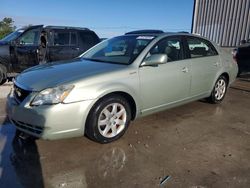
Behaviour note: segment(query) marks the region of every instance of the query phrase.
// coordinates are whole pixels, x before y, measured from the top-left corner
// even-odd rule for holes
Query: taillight
[[[237,63],[237,49],[233,49],[232,52],[233,58],[235,63]]]
[[[233,49],[232,52],[233,57],[236,58],[237,50],[238,49]]]

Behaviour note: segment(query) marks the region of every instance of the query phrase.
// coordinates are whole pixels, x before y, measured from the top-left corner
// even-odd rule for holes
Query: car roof
[[[125,33],[125,35],[136,34],[160,34],[165,32],[161,30],[135,30],[137,31],[133,31]]]
[[[79,27],[65,26],[54,26],[51,25],[43,27],[46,29],[70,29],[85,30],[91,30],[88,28],[83,27]]]
[[[202,38],[201,36],[188,33],[184,33],[180,32],[181,33],[177,32],[165,32],[161,33],[134,33],[136,34],[132,33],[127,34],[127,33],[124,35],[122,36],[152,36],[156,37],[161,36],[196,36]]]
[[[27,29],[38,28],[40,27],[44,29],[71,29],[84,30],[91,31],[89,28],[81,27],[65,26],[56,26],[50,25],[46,26],[42,25],[31,25],[29,26],[21,28],[23,29]]]
[[[197,37],[211,42],[213,41],[211,41],[205,37],[201,36],[197,34],[193,34],[185,31],[173,32],[165,32],[161,30],[136,30],[138,31],[133,31],[125,33],[124,37],[125,36],[129,35],[136,36],[152,36],[156,37],[165,36],[190,36]]]
[[[148,35],[153,36],[168,35],[177,35],[184,34],[188,34],[190,33],[185,31],[173,32],[164,32],[163,30],[147,29],[145,30],[139,30],[131,31],[124,34],[127,35]]]

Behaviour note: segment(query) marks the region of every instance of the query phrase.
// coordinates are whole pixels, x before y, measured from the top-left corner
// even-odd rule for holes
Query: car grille
[[[26,130],[33,133],[37,135],[39,135],[43,132],[44,128],[42,127],[37,126],[28,124],[18,121],[16,121],[12,119],[12,121],[15,125],[15,126],[20,128],[24,130]]]
[[[14,85],[14,96],[17,101],[17,102],[21,103],[31,92],[32,91],[25,90],[21,88],[16,85]]]

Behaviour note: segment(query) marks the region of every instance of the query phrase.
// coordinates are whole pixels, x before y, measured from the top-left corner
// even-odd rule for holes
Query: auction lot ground
[[[35,142],[27,141],[15,137],[15,128],[7,121],[4,108],[7,94],[12,84],[6,84],[0,87],[0,187],[37,187],[79,187],[83,188],[116,187],[136,188],[169,187],[180,187],[201,188],[216,187],[220,188],[227,187],[250,187],[250,79],[238,79],[233,86],[229,89],[226,97],[222,104],[214,105],[199,101],[139,119],[132,123],[127,132],[121,139],[111,144],[102,145],[93,142],[84,137],[54,141],[36,140]],[[171,177],[160,186],[159,183],[167,176]]]

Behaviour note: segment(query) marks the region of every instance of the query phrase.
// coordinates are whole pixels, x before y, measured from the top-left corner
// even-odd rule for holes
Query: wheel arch
[[[217,73],[215,78],[214,79],[213,84],[211,90],[212,90],[216,82],[220,76],[225,76],[228,82],[229,85],[230,80],[229,73],[225,71],[223,71],[218,73]]]
[[[227,80],[228,83],[227,83],[229,86],[230,79],[229,74],[226,72],[225,72],[221,74],[220,75],[217,79],[221,76],[224,76]]]
[[[7,67],[0,62],[0,67],[3,71],[4,78],[6,79],[7,77]]]
[[[103,99],[110,96],[115,95],[120,96],[126,99],[126,100],[129,104],[131,111],[131,119],[134,120],[136,118],[137,114],[137,105],[135,101],[134,97],[132,97],[132,95],[124,91],[111,91],[113,92],[103,94],[103,95],[99,97],[99,98],[94,104],[92,108],[99,102]]]
[[[214,78],[212,85],[211,84],[210,89],[209,96],[211,94],[215,85],[217,80],[218,80],[220,76],[225,76],[228,82],[227,84],[229,84],[226,86],[229,86],[230,80],[229,73],[224,71],[223,72],[219,72]]]
[[[227,72],[223,72],[219,74],[218,75],[215,80],[213,86],[213,87],[211,91],[210,96],[206,98],[208,102],[209,102],[213,104],[217,104],[221,102],[225,96],[227,88],[229,85],[230,78],[228,73]],[[218,99],[215,98],[215,94],[214,89],[215,91],[215,86],[217,82],[222,75],[226,80],[227,82],[227,86],[224,94],[223,94],[224,96],[222,98]]]

